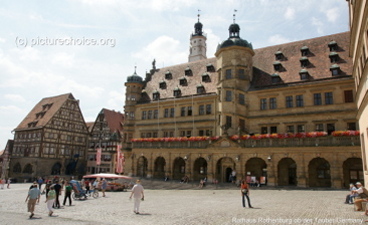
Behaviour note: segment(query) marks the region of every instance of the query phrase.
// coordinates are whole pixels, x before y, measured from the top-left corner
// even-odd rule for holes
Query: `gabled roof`
[[[122,132],[123,128],[122,123],[123,125],[124,120],[124,116],[122,113],[110,110],[104,108],[103,110],[104,112],[105,118],[107,122],[108,126],[109,127],[111,132],[113,132],[117,131]]]
[[[157,90],[160,94],[161,99],[169,98],[173,97],[173,92],[176,87],[180,84],[180,79],[185,77],[187,81],[187,86],[180,87],[182,96],[188,96],[197,94],[196,86],[202,82],[202,74],[207,73],[211,76],[211,82],[205,83],[204,84],[207,93],[216,93],[217,89],[217,79],[216,72],[207,72],[206,65],[211,64],[216,68],[216,57],[205,59],[172,66],[166,67],[160,69],[152,75],[151,80],[146,85],[145,90],[149,98],[152,99],[152,94]],[[165,79],[165,74],[168,70],[172,75],[172,79]],[[162,82],[166,82],[166,89],[160,89],[159,84]],[[193,72],[191,76],[185,76],[185,71],[189,69]]]
[[[92,132],[92,127],[93,129],[94,122],[86,122],[86,125],[89,133]]]
[[[299,82],[304,83],[300,80],[299,71],[302,69],[300,61],[303,57],[309,61],[311,63],[306,68],[312,79],[316,80],[329,78],[333,79],[337,78],[331,75],[330,68],[332,64],[329,56],[331,52],[328,45],[333,40],[337,43],[338,47],[336,51],[341,59],[338,63],[342,71],[341,75],[352,75],[352,60],[349,56],[349,50],[350,32],[345,32],[341,33],[304,40],[278,45],[258,49],[254,49],[255,53],[253,57],[253,77],[252,88],[260,88],[272,85],[272,83],[270,75],[276,72],[275,71],[273,63],[275,60],[275,52],[282,51],[283,57],[285,58],[279,61],[284,70],[278,72],[278,73],[284,84]],[[309,54],[302,57],[301,50],[304,46],[309,49]]]
[[[44,127],[49,122],[64,103],[69,99],[75,100],[75,99],[71,93],[67,93],[67,94],[44,98],[38,103],[34,106],[34,107],[17,127],[16,127],[14,131],[24,130],[29,129],[35,129]],[[29,127],[29,123],[34,124],[34,126]]]

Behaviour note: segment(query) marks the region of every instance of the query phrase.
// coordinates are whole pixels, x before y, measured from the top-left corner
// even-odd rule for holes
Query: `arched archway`
[[[164,178],[165,176],[165,171],[166,161],[163,157],[159,156],[161,157],[157,157],[154,163],[154,177],[157,178]]]
[[[207,176],[207,161],[202,157],[200,157],[195,160],[193,168],[193,180],[198,180],[202,179]]]
[[[310,161],[310,162],[308,166],[309,178],[309,187],[331,187],[331,183],[330,166],[329,162],[323,158],[315,158]]]
[[[175,180],[179,180],[185,175],[186,165],[185,161],[182,157],[178,157],[174,160],[173,165],[173,171],[172,178]]]
[[[278,185],[281,186],[293,186],[297,185],[297,175],[296,171],[297,167],[296,163],[293,159],[289,158],[284,158],[280,160],[278,164]]]
[[[222,157],[224,158],[219,159],[217,163],[217,180],[220,182],[230,182],[230,178],[229,180],[232,170],[236,169],[235,168],[235,163],[231,158],[227,157]]]
[[[360,182],[364,182],[363,167],[362,159],[358,158],[349,158],[343,162],[343,186],[345,187],[349,187],[349,184],[352,183]]]
[[[148,161],[146,157],[142,156],[138,158],[137,163],[137,176],[142,177],[146,177],[147,175],[148,165]]]
[[[33,168],[31,164],[28,164],[24,167],[23,172],[23,173],[30,174],[32,174],[33,170]]]
[[[245,166],[246,172],[245,170],[247,177],[247,182],[254,183],[255,183],[254,179],[261,181],[261,177],[264,177],[265,179],[265,183],[267,180],[267,166],[266,162],[262,159],[258,157],[248,159]],[[252,178],[251,180],[248,178]]]
[[[20,163],[19,162],[17,163],[13,166],[13,172],[16,173],[21,173],[22,171]]]
[[[61,167],[62,165],[58,162],[59,163],[55,163],[52,168],[51,171],[51,175],[60,175],[61,173]]]

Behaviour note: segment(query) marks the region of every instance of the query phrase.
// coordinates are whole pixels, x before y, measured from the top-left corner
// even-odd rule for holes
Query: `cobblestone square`
[[[254,209],[243,208],[241,204],[241,196],[239,190],[234,189],[216,190],[212,189],[192,190],[145,190],[145,200],[141,204],[141,215],[133,214],[133,201],[129,200],[130,192],[107,192],[107,198],[100,197],[96,199],[90,198],[85,201],[73,201],[73,206],[66,206],[62,209],[56,209],[54,214],[58,217],[48,217],[44,195],[42,195],[40,203],[36,206],[35,219],[28,219],[29,215],[25,201],[30,184],[11,184],[11,188],[0,190],[0,211],[1,225],[10,224],[130,224],[262,224],[365,224],[364,220],[368,218],[361,212],[354,212],[353,205],[342,204],[348,191],[340,190],[336,191],[316,190],[251,190],[250,197]]]

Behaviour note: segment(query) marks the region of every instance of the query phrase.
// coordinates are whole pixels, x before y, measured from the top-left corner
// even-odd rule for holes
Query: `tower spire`
[[[235,9],[234,8],[233,21],[234,25],[235,24],[236,14],[237,10]]]
[[[198,18],[198,23],[201,21],[199,20],[200,18],[200,11],[202,10],[198,9],[198,16],[197,14]]]

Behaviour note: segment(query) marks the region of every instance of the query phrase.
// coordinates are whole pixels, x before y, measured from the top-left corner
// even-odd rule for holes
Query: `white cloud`
[[[328,21],[332,22],[336,22],[339,16],[340,15],[339,10],[336,6],[335,8],[333,8],[326,10],[326,16]]]
[[[285,15],[284,13],[284,18],[290,20],[294,19],[295,15],[295,9],[290,7],[289,6],[286,10]]]
[[[268,41],[270,44],[271,45],[281,44],[291,42],[291,40],[287,38],[282,36],[283,35],[277,34],[275,35],[274,35],[268,38]]]
[[[22,113],[23,111],[22,109],[14,105],[8,105],[6,106],[0,106],[0,112],[3,112],[0,114],[7,114],[12,115]]]
[[[317,29],[318,34],[322,35],[324,33],[323,30],[323,25],[324,25],[322,21],[319,19],[315,17],[312,17],[312,25],[316,27]]]
[[[62,67],[71,67],[73,66],[75,61],[74,54],[70,54],[63,52],[58,52],[52,56],[51,62],[56,65],[58,65]]]
[[[21,95],[15,94],[5,94],[4,98],[14,102],[24,102],[26,101]]]
[[[6,41],[6,39],[4,38],[0,38],[0,43],[5,43]]]
[[[206,31],[207,35],[207,58],[208,58],[214,57],[214,55],[216,51],[218,45],[221,41],[221,38],[219,36],[215,35],[211,29],[207,29]],[[189,55],[189,52],[188,53]]]
[[[179,48],[184,46],[179,41],[172,38],[164,35],[157,38],[141,50],[133,55],[133,57],[140,59],[146,62],[150,62],[155,58],[160,68],[160,63],[164,63],[165,66],[183,62],[187,61],[188,53]]]
[[[125,97],[124,92],[112,91],[110,91],[108,95],[109,95],[109,100],[107,101],[107,105],[109,109],[113,109],[119,111],[123,111],[123,106],[125,101]]]

